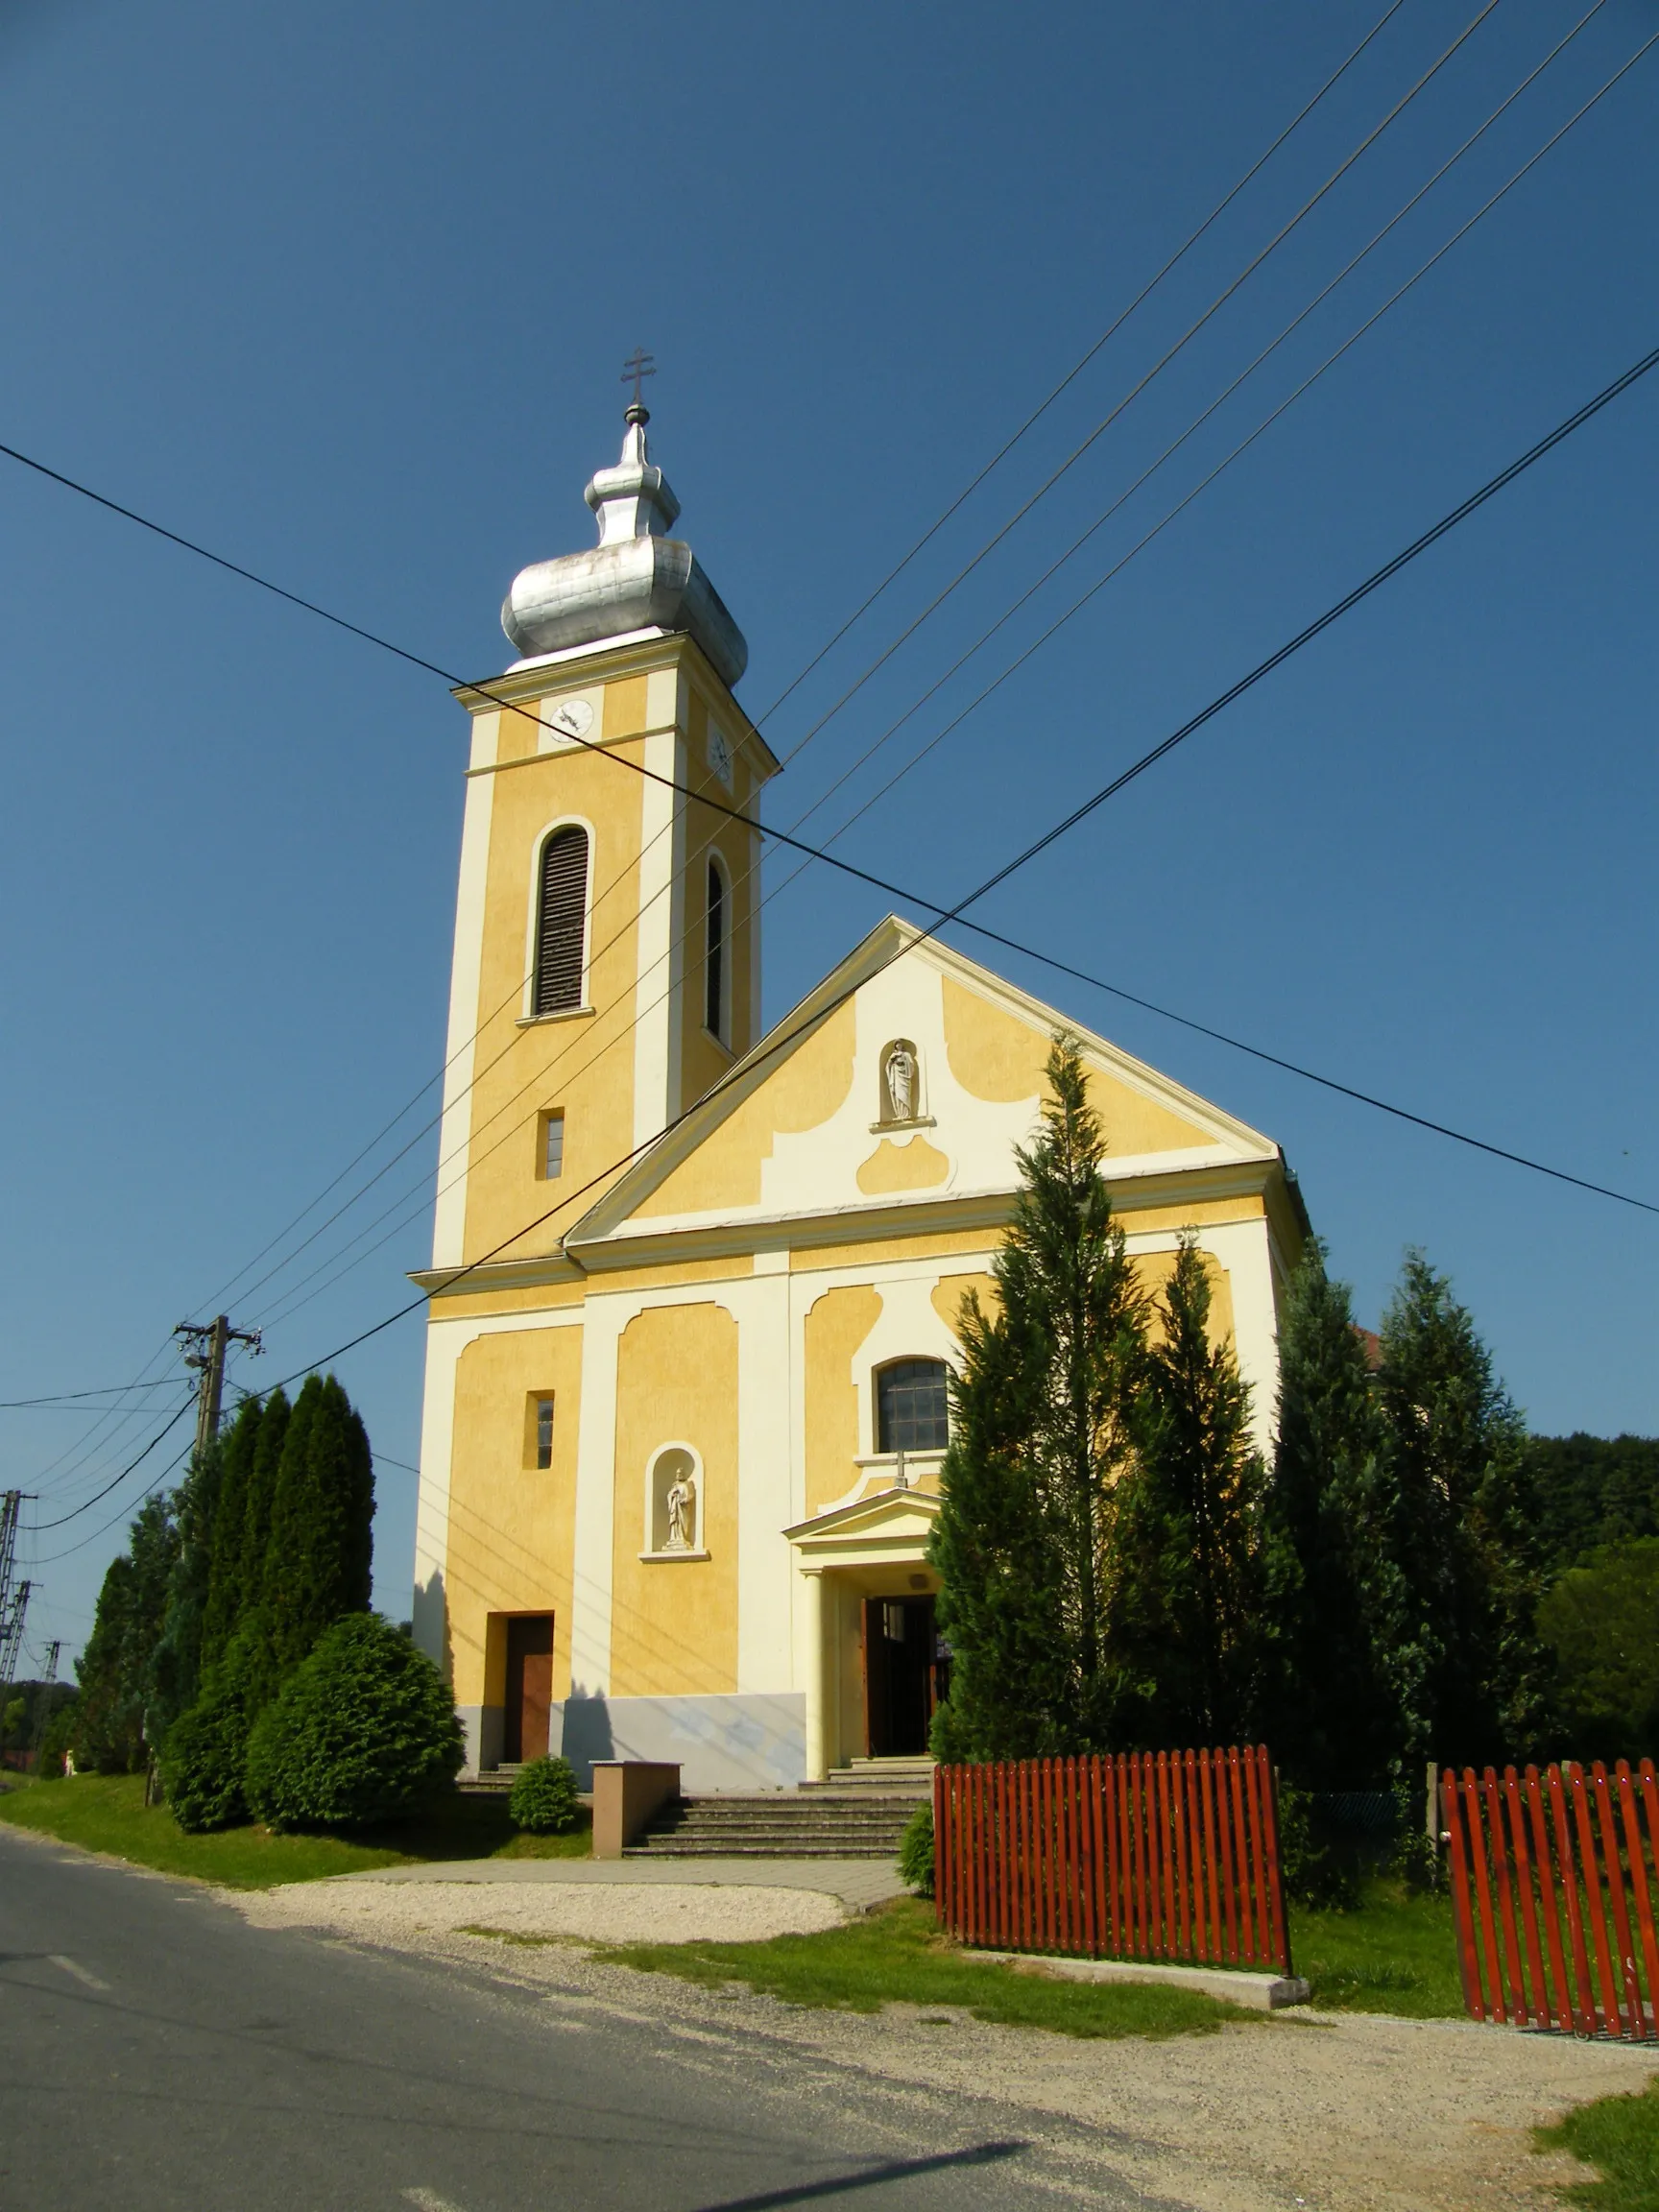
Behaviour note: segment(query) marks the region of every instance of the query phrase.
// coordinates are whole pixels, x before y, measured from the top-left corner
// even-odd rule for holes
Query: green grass
[[[1153,1984],[1087,1984],[971,1960],[937,1933],[931,1905],[902,1898],[868,1915],[829,1932],[744,1943],[631,1944],[594,1947],[599,1961],[674,1975],[709,1989],[738,1983],[794,2005],[873,2012],[888,2002],[965,2008],[983,2021],[1038,2028],[1088,2038],[1161,2037],[1215,2032],[1228,2020],[1254,2021],[1262,2017],[1192,1991]]]
[[[421,1819],[348,1838],[277,1834],[253,1824],[211,1835],[186,1835],[164,1807],[145,1808],[143,1776],[84,1776],[28,1785],[0,1794],[0,1820],[168,1874],[188,1876],[232,1887],[254,1888],[414,1863],[478,1858],[586,1858],[590,1848],[587,1822],[566,1837],[531,1837],[513,1830],[502,1799],[454,1795]]]
[[[1461,2018],[1465,2010],[1457,1966],[1450,1903],[1444,1895],[1411,1897],[1401,1885],[1376,1878],[1366,1885],[1358,1909],[1344,1911],[1291,1908],[1290,1930],[1293,1969],[1310,1984],[1312,2004],[1325,2008],[1386,2013],[1414,2018]]]
[[[1569,2185],[1560,2193],[1569,2201],[1593,2207],[1595,2212],[1652,2212],[1659,2203],[1659,2080],[1657,2076],[1645,2093],[1605,2098],[1575,2109],[1557,2127],[1534,2130],[1538,2150],[1563,2149],[1599,2169],[1599,2177]]]

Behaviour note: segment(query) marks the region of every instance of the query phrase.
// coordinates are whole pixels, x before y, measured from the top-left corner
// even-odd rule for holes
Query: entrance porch
[[[798,1655],[805,1703],[805,1777],[815,1783],[854,1762],[925,1759],[932,1716],[949,1684],[950,1654],[936,1629],[935,1603],[939,1582],[925,1554],[939,1501],[932,1492],[895,1486],[786,1529],[802,1582]]]

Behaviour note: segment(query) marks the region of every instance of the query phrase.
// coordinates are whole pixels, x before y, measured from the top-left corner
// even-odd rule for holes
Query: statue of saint
[[[695,1486],[689,1473],[677,1475],[667,1491],[665,1502],[668,1518],[668,1527],[664,1549],[668,1551],[687,1551],[691,1549],[692,1525],[694,1521]]]
[[[916,1080],[918,1066],[914,1054],[901,1042],[890,1050],[885,1070],[889,1113],[888,1118],[895,1121],[907,1121],[915,1118]]]

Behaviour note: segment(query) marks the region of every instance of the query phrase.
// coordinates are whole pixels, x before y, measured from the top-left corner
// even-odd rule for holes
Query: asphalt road
[[[254,1930],[202,1889],[109,1865],[0,1831],[0,2204],[9,2212],[540,2212],[615,2207],[631,2212],[751,2212],[796,2203],[855,2204],[870,2212],[936,2212],[1052,2205],[1059,2176],[1011,2115],[1003,2132],[997,2106],[885,2092],[856,2072],[840,2080],[804,2060],[793,2070],[736,2037],[698,2035],[653,2014],[506,1990],[479,1975],[324,1942],[301,1933]],[[1086,2193],[1093,2203],[1146,2201],[1096,2179]]]

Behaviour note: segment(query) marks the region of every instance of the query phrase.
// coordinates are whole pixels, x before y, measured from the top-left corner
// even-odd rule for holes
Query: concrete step
[[[692,1843],[670,1839],[648,1839],[629,1846],[623,1855],[628,1858],[675,1859],[733,1858],[763,1860],[814,1859],[862,1859],[888,1862],[896,1855],[891,1848],[871,1846],[861,1842],[803,1840],[763,1844],[709,1841]]]

